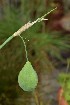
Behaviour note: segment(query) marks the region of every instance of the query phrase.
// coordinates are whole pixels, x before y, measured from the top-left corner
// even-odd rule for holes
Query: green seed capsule
[[[28,60],[20,72],[18,76],[18,82],[20,87],[25,91],[32,91],[36,88],[38,81],[38,77],[36,72],[33,68],[30,62]]]

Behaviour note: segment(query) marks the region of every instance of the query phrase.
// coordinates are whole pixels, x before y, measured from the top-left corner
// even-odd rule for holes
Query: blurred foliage
[[[64,5],[65,13],[68,12],[70,12],[70,0],[65,1],[67,0],[63,0]]]
[[[28,21],[32,19],[32,20],[38,18],[38,17],[43,15],[46,11],[46,9],[45,0],[41,1],[43,0],[30,0],[32,1],[26,0],[28,1],[24,0],[25,1],[21,0],[21,8],[22,10],[20,11],[23,11],[23,18],[28,20]],[[27,3],[26,4],[26,2],[27,2]],[[25,6],[24,7],[24,5],[25,5]]]
[[[22,34],[23,38],[26,38],[26,42],[29,59],[34,65],[37,69],[37,71],[39,66],[41,70],[43,70],[50,71],[55,69],[55,67],[59,64],[53,59],[58,59],[59,61],[64,62],[66,63],[66,59],[64,59],[61,53],[61,52],[65,52],[70,50],[70,34],[64,34],[61,32],[55,32],[51,31],[51,33],[48,29],[45,31],[42,30],[45,28],[45,25],[42,25],[46,22],[42,22],[36,24],[23,33]],[[25,64],[25,53],[24,48],[22,44],[21,39],[20,40],[18,36],[17,38],[15,38],[9,43],[0,51],[0,60],[1,58],[0,67],[0,77],[1,75],[0,84],[0,95],[1,93],[0,103],[4,96],[5,98],[6,96],[6,100],[9,101],[8,98],[9,97],[13,99],[12,96],[15,97],[17,96],[18,92],[17,92],[18,90],[16,86],[17,84],[17,76],[20,70],[21,67],[22,69],[24,62]],[[7,1],[4,5],[4,18],[0,20],[0,44],[4,42],[7,38],[15,32],[23,25],[29,21],[31,20],[32,21],[43,15],[47,12],[53,7],[51,7],[49,1],[46,7],[46,1],[44,0],[30,0],[32,1],[26,0],[21,0],[21,7],[16,9],[14,6],[14,8],[10,7],[10,6]],[[61,82],[62,82],[65,74],[61,74],[61,75],[59,78]],[[68,88],[70,80],[70,78],[67,83],[68,84],[67,87]],[[11,105],[9,102],[5,103],[6,105]],[[8,93],[12,94],[10,95],[10,97]],[[14,96],[12,95],[14,92]],[[27,41],[28,39],[29,41],[29,42]],[[68,96],[68,91],[67,94]],[[1,94],[4,93],[6,94]],[[4,103],[2,104],[3,105],[4,105]],[[68,78],[68,75],[67,76]]]
[[[68,58],[67,61],[67,68],[66,73],[63,73],[63,72],[59,74],[58,79],[59,82],[61,86],[64,90],[64,96],[67,101],[70,102],[70,73],[68,71],[70,68],[69,69],[70,62],[70,58]]]
[[[66,100],[70,102],[70,73],[65,74],[67,73],[60,73],[58,77],[58,80],[61,86],[63,87],[64,91],[64,95]],[[66,78],[66,82],[65,80]]]

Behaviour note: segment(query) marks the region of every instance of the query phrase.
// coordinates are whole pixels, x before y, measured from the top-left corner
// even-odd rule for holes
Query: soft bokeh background
[[[58,9],[48,15],[48,16],[45,17],[48,18],[48,21],[43,21],[34,25],[26,31],[21,34],[22,36],[25,40],[27,47],[29,61],[31,61],[33,66],[37,72],[38,73],[39,81],[37,88],[37,92],[39,100],[41,103],[41,105],[48,105],[51,99],[51,101],[50,105],[57,105],[57,91],[60,86],[59,82],[57,81],[58,75],[58,74],[62,72],[66,72],[67,64],[67,59],[69,59],[70,57],[70,0],[0,0],[0,44],[1,44],[10,36],[16,31],[23,25],[29,21],[33,21],[39,17],[40,17],[52,9],[56,7]],[[24,92],[18,85],[17,79],[18,77],[19,71],[21,70],[24,65],[26,61],[24,46],[20,37],[16,37],[8,43],[5,47],[0,50],[0,105],[35,105],[35,102],[34,97],[31,92]],[[70,68],[68,68],[69,70],[70,72]]]

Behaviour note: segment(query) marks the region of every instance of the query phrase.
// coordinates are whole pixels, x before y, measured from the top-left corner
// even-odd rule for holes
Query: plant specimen
[[[20,36],[21,33],[33,25],[38,22],[40,22],[44,20],[48,20],[43,18],[47,15],[48,15],[48,14],[56,9],[58,8],[56,8],[52,10],[40,18],[39,17],[36,21],[32,22],[29,22],[23,26],[16,32],[11,36],[1,45],[0,44],[0,49],[1,49],[11,40],[15,37],[18,36],[21,38],[24,44],[25,48],[27,62],[26,63],[20,72],[18,76],[18,82],[20,87],[25,91],[34,91],[35,87],[36,88],[38,81],[38,77],[36,72],[33,68],[29,60],[28,61],[26,46],[25,42],[23,38],[23,37]],[[36,94],[34,92],[36,103],[38,105],[39,105],[38,99]]]

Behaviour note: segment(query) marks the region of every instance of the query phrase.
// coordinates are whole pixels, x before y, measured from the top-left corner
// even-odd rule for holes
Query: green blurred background
[[[52,9],[56,7],[57,7],[57,10],[56,10],[45,17],[48,18],[48,21],[43,21],[39,23],[37,23],[27,30],[20,35],[24,38],[24,39],[26,43],[27,47],[29,61],[31,61],[34,67],[38,74],[39,80],[38,86],[37,88],[39,99],[43,103],[40,105],[48,105],[48,102],[51,100],[54,100],[56,104],[56,100],[57,91],[60,85],[57,80],[58,74],[62,72],[66,72],[67,64],[67,59],[69,59],[70,57],[70,0],[0,0],[0,44],[1,44],[10,36],[15,32],[23,25],[29,21],[33,21],[39,17],[40,17]],[[28,92],[24,92],[18,85],[17,79],[18,77],[19,72],[22,68],[24,65],[26,61],[24,46],[20,37],[16,37],[8,43],[5,47],[0,50],[0,105],[35,105],[34,97],[33,97],[32,93]],[[51,104],[49,105],[53,105],[55,104]],[[47,101],[45,100],[49,100],[49,101]],[[70,67],[69,70],[70,72]]]

